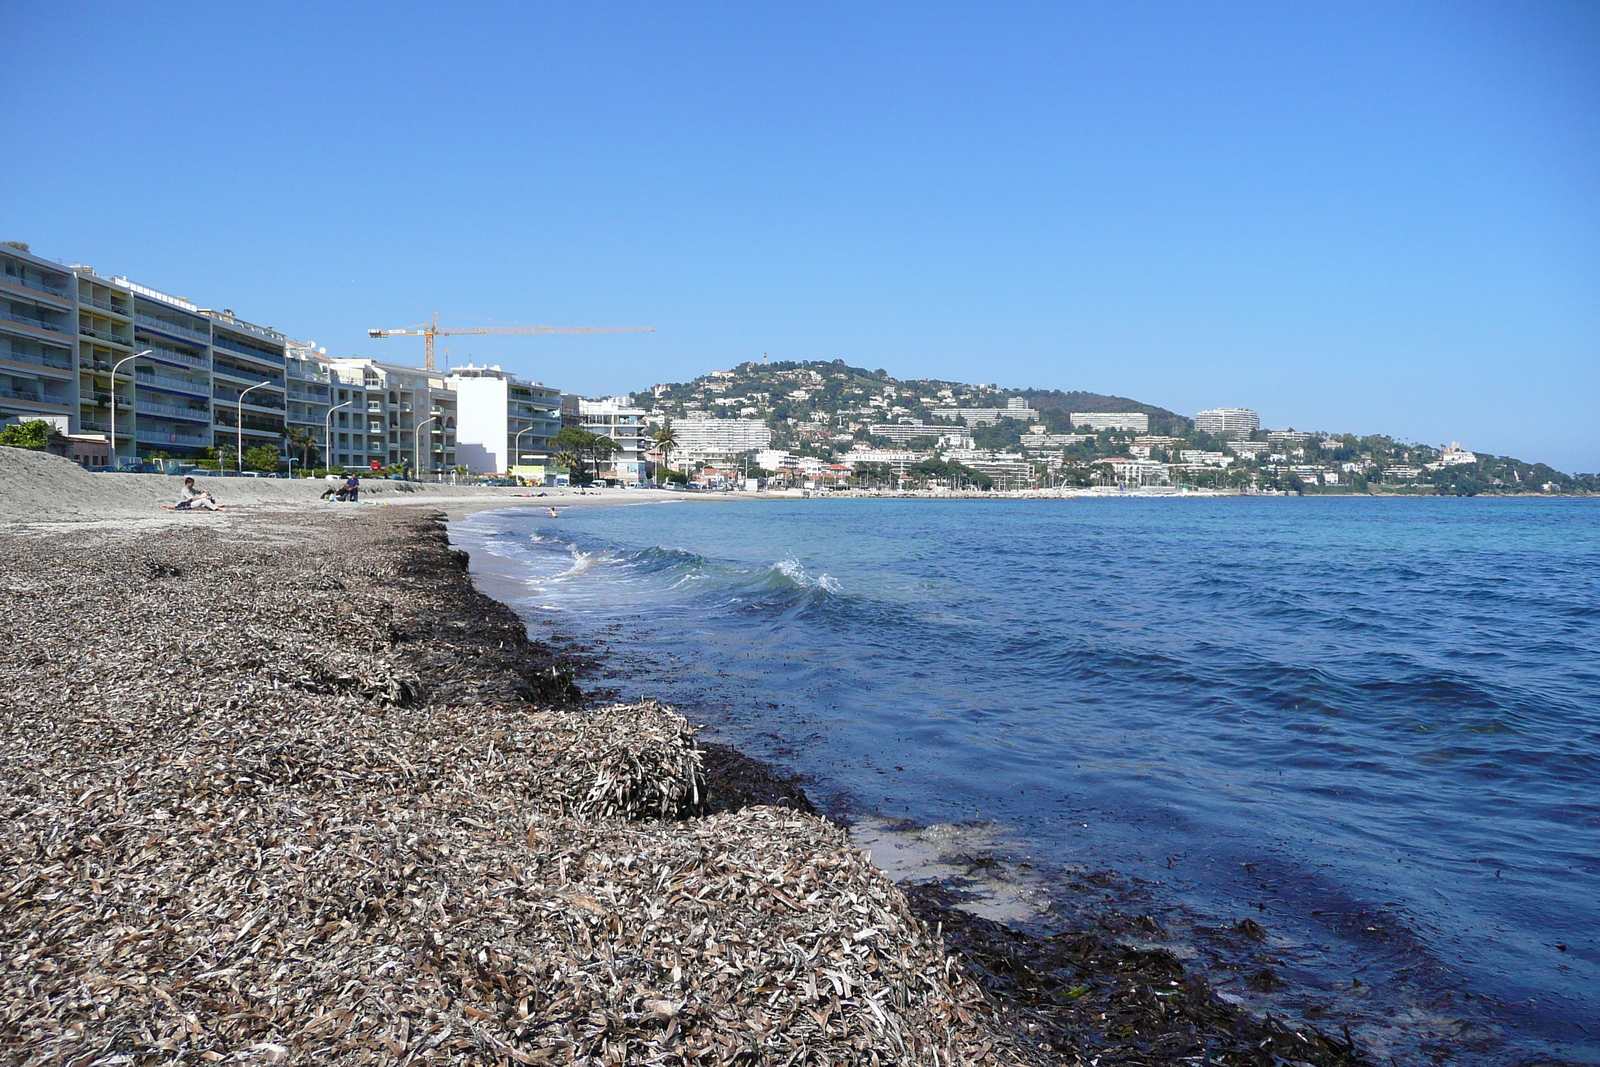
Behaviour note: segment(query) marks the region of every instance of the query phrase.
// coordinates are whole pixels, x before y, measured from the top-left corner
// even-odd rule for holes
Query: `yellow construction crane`
[[[436,336],[466,335],[620,333],[631,332],[654,332],[654,328],[647,326],[606,326],[554,327],[539,325],[525,326],[521,325],[484,327],[455,327],[441,329],[436,325],[440,314],[436,313],[431,321],[411,327],[387,330],[368,329],[369,338],[384,338],[392,336],[423,336],[425,349],[425,368],[430,371],[434,369],[434,340]]]

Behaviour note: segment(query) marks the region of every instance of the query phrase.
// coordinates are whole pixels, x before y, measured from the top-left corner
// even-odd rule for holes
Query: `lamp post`
[[[116,432],[116,414],[117,408],[116,383],[116,375],[118,370],[123,364],[151,354],[154,350],[146,349],[118,361],[113,365],[110,375],[111,418],[110,423],[110,441],[111,465],[114,471],[121,468],[117,451]]]
[[[326,418],[324,449],[327,454],[325,458],[327,462],[325,466],[331,467],[332,454],[331,431],[332,414],[343,408],[352,406],[356,401],[352,400],[329,409]]]
[[[238,473],[242,474],[242,431],[243,427],[242,418],[242,406],[245,395],[257,388],[267,385],[274,384],[269,380],[264,380],[246,388],[240,392],[237,402],[236,426],[237,434],[236,465],[238,469]]]
[[[414,428],[414,449],[420,481],[420,475],[424,470],[421,460],[421,428],[429,423],[437,419],[438,415],[431,415]],[[431,446],[429,452],[431,462]]]
[[[531,426],[519,431],[515,435],[513,452],[511,466],[517,465],[520,460],[520,439],[523,434],[533,431],[537,427]],[[506,473],[511,474],[510,469]]]

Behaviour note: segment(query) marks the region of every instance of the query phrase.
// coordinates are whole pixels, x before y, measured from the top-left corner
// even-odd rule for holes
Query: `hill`
[[[1089,392],[1033,389],[1003,390],[993,384],[973,384],[933,379],[895,379],[881,369],[870,370],[835,361],[744,363],[730,370],[717,370],[686,383],[666,383],[632,395],[633,402],[665,417],[681,418],[698,414],[763,419],[774,431],[777,444],[798,444],[796,427],[917,421],[959,430],[959,420],[935,415],[939,408],[1005,408],[1013,398],[1024,399],[1035,412],[1028,420],[1044,424],[1051,432],[1067,432],[1070,411],[1143,412],[1151,416],[1151,431],[1181,433],[1191,428],[1191,420],[1166,409],[1127,398]]]
[[[1320,492],[1381,492],[1467,495],[1482,493],[1592,493],[1600,490],[1600,479],[1591,474],[1567,475],[1541,463],[1401,441],[1388,436],[1257,430],[1247,441],[1200,432],[1189,417],[1127,397],[1056,389],[1014,389],[933,379],[904,379],[837,361],[747,363],[631,395],[657,421],[704,417],[758,420],[772,429],[772,446],[796,456],[847,462],[857,470],[852,483],[873,484],[884,464],[920,463],[915,473],[926,482],[947,475],[951,462],[981,483],[998,478],[1004,485],[1139,483]],[[1068,415],[1073,412],[1140,412],[1149,416],[1145,434],[1115,429],[1075,434]],[[1146,462],[1143,467],[1116,464],[1136,459]]]

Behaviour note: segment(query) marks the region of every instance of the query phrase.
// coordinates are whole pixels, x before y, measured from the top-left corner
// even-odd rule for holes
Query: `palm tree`
[[[309,469],[310,463],[309,458],[312,451],[320,452],[315,437],[310,431],[300,427],[290,427],[287,432],[288,441],[291,448],[298,448],[302,453],[302,470]]]
[[[661,451],[663,458],[663,468],[669,467],[669,453],[677,447],[677,438],[669,420],[653,435],[653,440],[657,448]],[[658,474],[658,484],[660,479]]]

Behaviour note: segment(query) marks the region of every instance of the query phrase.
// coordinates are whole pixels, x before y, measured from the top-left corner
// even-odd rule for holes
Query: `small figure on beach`
[[[215,511],[219,510],[219,506],[213,496],[206,490],[198,488],[193,477],[186,477],[183,484],[183,488],[179,502],[173,506],[173,510],[190,510],[203,509]]]
[[[345,482],[336,488],[329,486],[321,495],[320,499],[325,500],[332,499],[339,502],[350,501],[358,501],[360,484],[357,475],[352,474],[347,477]]]

